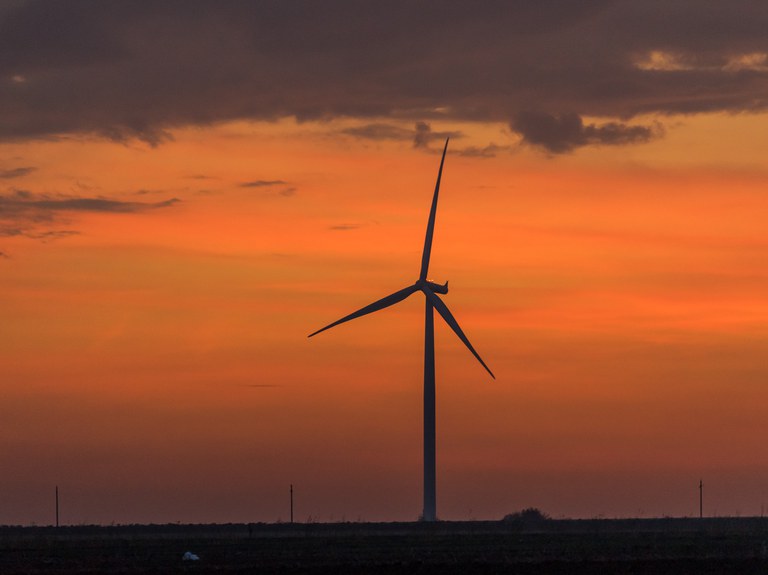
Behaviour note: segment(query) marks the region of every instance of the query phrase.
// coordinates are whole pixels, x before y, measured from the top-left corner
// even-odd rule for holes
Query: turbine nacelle
[[[439,284],[434,282],[430,280],[418,280],[415,285],[422,289],[426,287],[432,291],[433,293],[446,294],[448,293],[448,281],[445,282],[445,284]]]

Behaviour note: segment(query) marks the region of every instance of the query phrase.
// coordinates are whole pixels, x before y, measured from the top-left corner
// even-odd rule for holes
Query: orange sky
[[[146,204],[180,200],[165,207],[138,206],[124,211],[55,208],[18,218],[26,233],[0,238],[0,395],[0,524],[51,523],[54,484],[61,489],[64,523],[287,521],[289,484],[295,484],[298,520],[413,520],[421,508],[421,412],[423,305],[419,297],[307,340],[306,334],[415,280],[439,155],[436,143],[427,153],[405,142],[364,143],[341,133],[355,122],[238,122],[173,130],[173,139],[155,148],[134,140],[123,144],[85,137],[0,143],[1,169],[32,165],[37,169],[2,183],[7,198],[29,190],[38,198],[94,197]],[[493,382],[443,323],[437,323],[438,512],[441,519],[491,519],[533,505],[556,517],[691,515],[698,513],[698,480],[705,481],[705,510],[711,514],[758,515],[768,501],[768,467],[761,441],[767,436],[768,264],[767,115],[680,117],[664,138],[628,147],[591,147],[554,157],[524,146],[491,158],[447,155],[430,274],[437,281],[451,280],[446,302],[498,379]],[[491,123],[458,123],[432,124],[432,129],[462,131],[448,151],[490,141],[509,147],[518,137]]]

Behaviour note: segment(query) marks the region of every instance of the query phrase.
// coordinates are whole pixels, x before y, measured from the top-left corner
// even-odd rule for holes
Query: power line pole
[[[293,486],[294,485],[290,484],[290,523],[293,524],[294,520],[294,516],[293,491]]]
[[[59,497],[58,486],[56,486],[55,489],[55,520],[56,526],[58,529],[59,525]]]
[[[699,500],[700,514],[700,518],[703,518],[703,482],[704,481],[700,480],[699,485],[699,496],[700,494]]]

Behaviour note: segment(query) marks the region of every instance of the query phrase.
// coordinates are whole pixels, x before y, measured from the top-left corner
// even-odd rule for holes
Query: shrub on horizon
[[[526,524],[534,524],[549,520],[550,516],[535,507],[530,507],[519,511],[505,515],[502,521],[507,522],[514,522]]]

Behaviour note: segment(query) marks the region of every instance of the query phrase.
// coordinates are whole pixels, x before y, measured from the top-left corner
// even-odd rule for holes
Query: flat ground
[[[346,574],[351,573],[396,574],[477,574],[484,573],[535,574],[679,574],[768,573],[768,518],[720,518],[716,519],[552,520],[533,522],[486,522],[297,524],[108,526],[46,527],[0,527],[0,571],[3,575],[76,573],[80,574],[113,573],[117,574],[172,573]],[[197,561],[182,561],[183,554],[188,551],[200,557]]]

